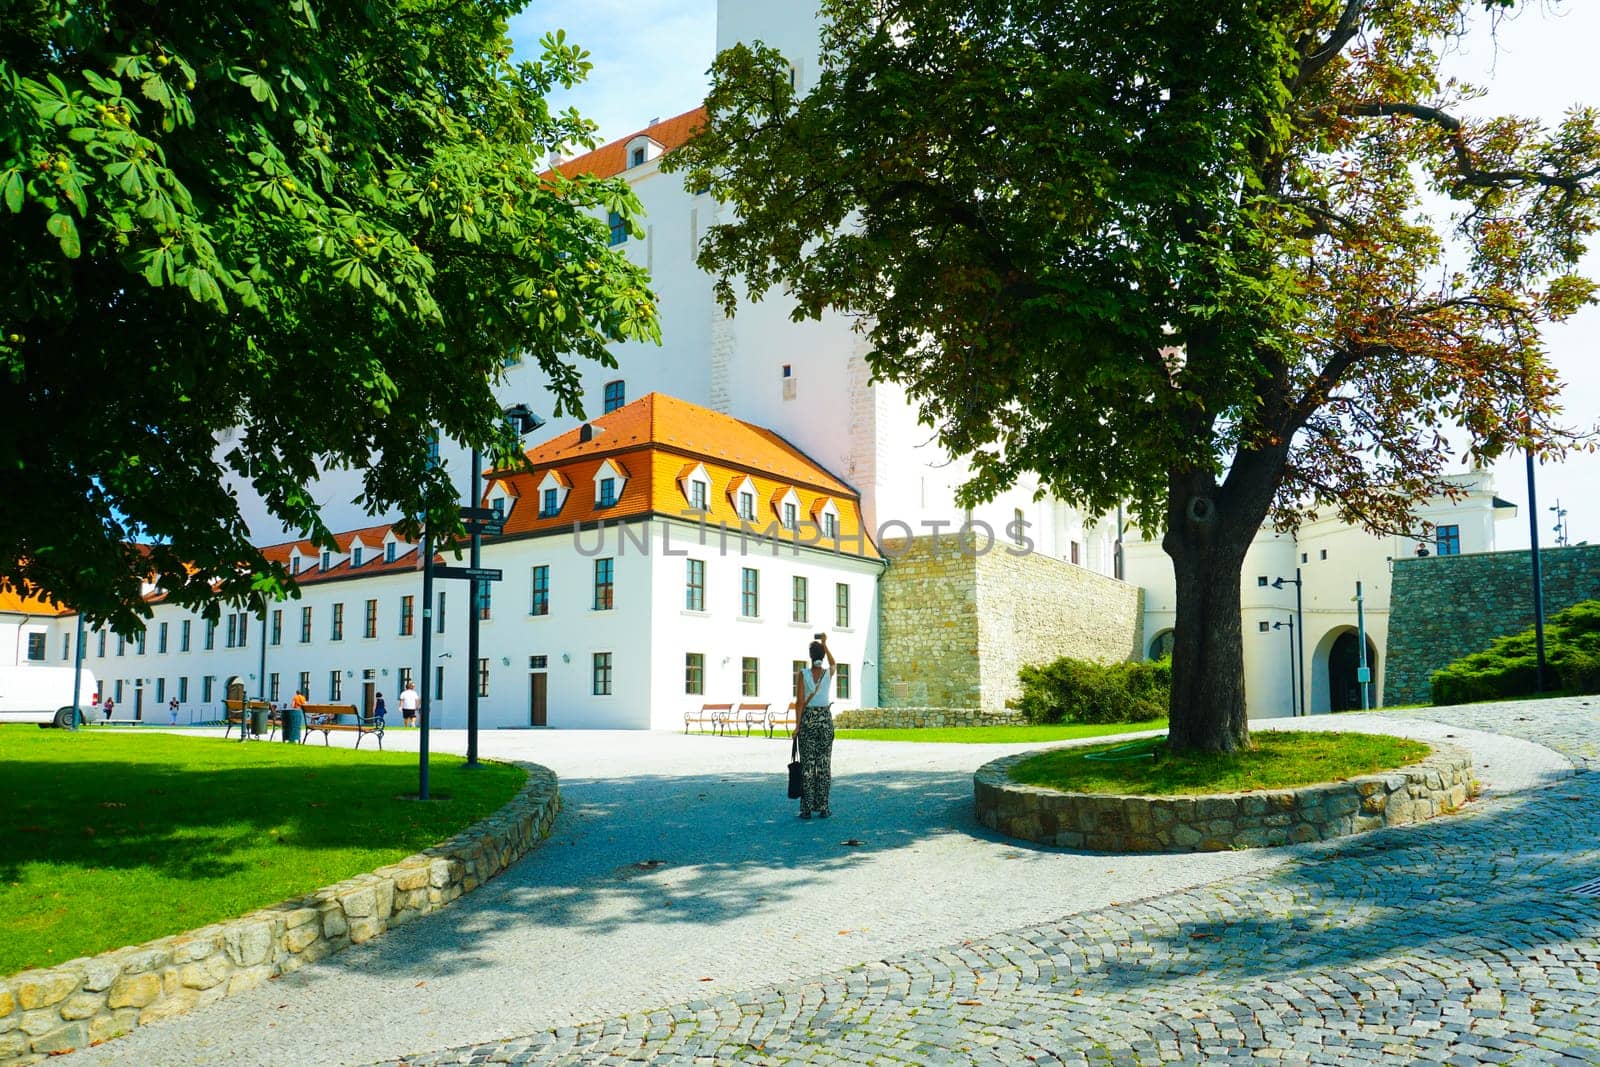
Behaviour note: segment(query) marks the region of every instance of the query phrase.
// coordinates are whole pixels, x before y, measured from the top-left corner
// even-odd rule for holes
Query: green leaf
[[[5,173],[3,185],[3,198],[8,209],[13,213],[20,212],[24,198],[24,183],[20,173],[16,168]]]
[[[70,259],[80,258],[81,248],[77,228],[72,216],[62,213],[56,213],[46,221],[46,231],[58,238],[62,252]]]

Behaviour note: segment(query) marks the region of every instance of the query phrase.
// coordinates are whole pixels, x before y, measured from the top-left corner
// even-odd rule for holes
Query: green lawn
[[[1098,725],[1073,724],[1067,725],[972,726],[968,727],[840,730],[835,734],[838,739],[880,741],[905,741],[943,743],[1036,743],[1116,735],[1165,728],[1166,720],[1153,720],[1145,722]]]
[[[127,731],[68,732],[0,725],[0,976],[199,927],[374,869],[436,843],[504,805],[526,781],[522,769],[497,763],[466,773],[458,756],[433,755],[431,792],[452,798],[423,804],[401,798],[417,789],[417,754],[264,742],[236,742]]]
[[[1226,755],[1170,757],[1161,748],[1164,738],[1131,743],[1125,752],[1109,754],[1121,758],[1093,759],[1093,754],[1106,753],[1119,746],[1099,745],[1041,753],[1020,762],[1011,769],[1011,778],[1021,783],[1074,792],[1156,795],[1202,794],[1283,788],[1339,780],[1392,769],[1424,759],[1432,750],[1424,743],[1380,735],[1293,731],[1261,731],[1252,735],[1254,750]]]

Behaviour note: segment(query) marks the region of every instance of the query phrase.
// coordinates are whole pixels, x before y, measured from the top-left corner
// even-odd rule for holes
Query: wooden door
[[[547,673],[540,671],[530,672],[530,725],[536,727],[547,726]]]

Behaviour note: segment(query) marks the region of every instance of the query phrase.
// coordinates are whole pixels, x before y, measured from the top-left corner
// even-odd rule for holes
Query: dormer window
[[[792,530],[797,529],[798,523],[798,509],[796,504],[792,502],[785,502],[782,507],[782,524],[785,529]]]
[[[556,516],[562,509],[571,486],[569,481],[557,471],[551,471],[539,482],[540,518],[550,518]]]
[[[296,554],[291,557],[290,563],[291,565],[291,574],[298,575],[300,572],[302,564],[302,559],[300,555]]]
[[[364,548],[357,546],[352,549],[352,568],[357,568],[361,566],[364,558]]]
[[[396,560],[397,550],[395,542],[391,541],[385,544],[384,561],[387,563],[392,563]]]
[[[695,479],[690,482],[690,488],[689,499],[691,507],[703,511],[708,509],[708,487],[706,481]]]
[[[822,516],[823,520],[822,528],[824,536],[830,539],[836,539],[838,535],[838,528],[837,517],[831,513],[826,513]]]
[[[795,490],[791,487],[781,487],[770,497],[770,505],[777,517],[782,528],[788,531],[797,531],[800,509],[800,500]]]
[[[614,460],[608,459],[603,461],[594,476],[595,486],[595,507],[600,508],[614,506],[623,494],[629,473]]]
[[[690,463],[681,468],[677,477],[678,485],[690,510],[704,512],[709,510],[710,476],[703,465],[698,463]]]
[[[645,148],[641,146],[633,149],[630,156],[630,166],[635,167],[643,165],[646,160],[646,152]]]
[[[728,485],[729,500],[741,522],[754,523],[757,517],[756,512],[758,496],[755,484],[747,477],[739,477]]]
[[[831,498],[823,497],[813,504],[810,512],[812,520],[820,530],[823,537],[836,540],[838,536],[839,524],[839,514],[837,504]]]
[[[740,518],[749,521],[755,521],[755,493],[747,491],[743,491],[738,494],[738,509]]]
[[[663,146],[647,134],[639,134],[629,140],[625,148],[629,169],[641,166],[660,155],[663,150]]]
[[[506,497],[495,497],[490,501],[492,511],[496,520],[503,522],[506,514]]]
[[[320,567],[324,572],[330,568],[331,560],[331,553],[327,549],[321,552]]]
[[[598,492],[597,505],[601,507],[610,507],[616,503],[616,489],[615,478],[600,478]]]

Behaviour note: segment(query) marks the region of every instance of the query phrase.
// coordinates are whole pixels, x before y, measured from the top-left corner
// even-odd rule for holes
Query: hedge
[[[1464,657],[1431,675],[1432,702],[1437,706],[1525,696],[1536,693],[1536,647],[1533,627],[1524,631],[1495,639],[1487,649]],[[1546,660],[1550,674],[1546,688],[1552,688],[1552,680],[1568,693],[1585,694],[1600,693],[1600,599],[1577,603],[1551,617],[1545,626]]]
[[[1024,666],[1019,673],[1023,694],[1007,704],[1020,711],[1031,724],[1074,723],[1098,724],[1148,721],[1167,718],[1171,688],[1171,659],[1105,664],[1065,656],[1043,666]]]

